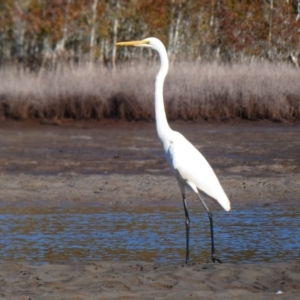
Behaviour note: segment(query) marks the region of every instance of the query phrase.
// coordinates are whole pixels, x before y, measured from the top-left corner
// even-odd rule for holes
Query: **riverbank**
[[[154,124],[142,123],[68,123],[57,126],[3,122],[0,127],[0,166],[1,208],[39,206],[59,207],[66,205],[81,207],[93,204],[109,206],[181,205],[180,193],[175,179],[170,175],[162,154],[161,146],[157,140]],[[296,299],[300,291],[300,266],[298,262],[247,264],[242,262],[235,264],[161,264],[144,262],[97,261],[84,264],[68,263],[62,265],[52,264],[35,265],[24,262],[0,262],[1,298],[6,299],[128,299],[254,299],[272,299],[277,296],[286,299]],[[212,165],[231,201],[233,209],[239,205],[274,204],[278,205],[298,202],[300,188],[299,125],[267,124],[202,124],[177,122],[170,125],[181,132],[192,141]],[[192,192],[187,192],[188,205],[200,205]],[[213,210],[215,204],[208,202]]]
[[[250,299],[273,299],[277,297],[281,299],[296,299],[300,289],[300,266],[299,262],[289,263],[267,264],[254,265],[250,264],[202,264],[188,265],[154,264],[142,262],[94,262],[84,265],[31,265],[24,263],[0,263],[1,293],[1,299],[110,299]]]

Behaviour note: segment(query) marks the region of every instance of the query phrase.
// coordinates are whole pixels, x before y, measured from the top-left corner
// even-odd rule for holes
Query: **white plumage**
[[[229,211],[231,208],[230,203],[222,187],[213,170],[207,161],[203,156],[184,136],[170,128],[166,117],[163,98],[163,89],[164,81],[168,71],[168,67],[169,63],[167,53],[165,48],[161,41],[156,38],[148,38],[140,41],[122,42],[116,44],[123,46],[130,46],[147,47],[156,50],[159,54],[161,62],[161,67],[156,77],[155,86],[155,107],[156,125],[158,136],[162,144],[164,151],[166,160],[173,174],[176,178],[182,194],[183,201],[186,219],[186,262],[189,263],[189,239],[190,221],[185,196],[185,187],[188,186],[195,192],[205,208],[208,214],[210,222],[212,254],[211,257],[212,262],[221,261],[215,257],[213,230],[213,222],[212,215],[200,194],[204,194],[215,200],[224,210]]]
[[[202,192],[215,200],[224,210],[229,211],[230,209],[230,203],[212,168],[204,157],[184,136],[177,132],[171,130],[169,141],[166,146],[165,153],[166,159],[173,174],[176,178],[183,194],[185,185],[189,186],[196,194],[198,191]]]

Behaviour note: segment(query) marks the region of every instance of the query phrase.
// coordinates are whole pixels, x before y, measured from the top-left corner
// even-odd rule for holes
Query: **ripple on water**
[[[41,263],[53,263],[86,262],[92,260],[140,260],[152,262],[162,262],[179,263],[184,262],[185,252],[185,235],[184,214],[181,207],[151,207],[111,208],[99,207],[39,208],[3,208],[0,217],[0,254],[3,261],[23,261]],[[217,254],[226,262],[240,262],[249,263],[291,261],[300,258],[300,245],[299,232],[300,222],[300,208],[296,206],[271,206],[239,207],[227,213],[222,210],[214,211],[215,233],[215,241]],[[209,222],[206,213],[200,208],[194,207],[190,208],[191,228],[190,254],[192,261],[199,262],[205,261],[210,256],[210,241]]]

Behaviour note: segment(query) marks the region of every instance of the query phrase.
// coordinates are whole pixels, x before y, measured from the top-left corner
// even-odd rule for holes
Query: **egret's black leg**
[[[213,224],[213,219],[212,214],[204,201],[201,197],[199,193],[197,193],[198,197],[202,203],[208,214],[209,219],[210,223],[211,241],[211,259],[209,261],[217,262],[221,263],[221,260],[217,258],[216,259],[215,252],[214,241]]]
[[[182,196],[183,198],[183,202],[184,208],[186,219],[185,223],[186,227],[186,263],[189,263],[189,237],[190,225],[190,221],[187,206],[186,201],[184,193]]]
[[[213,220],[212,213],[209,211],[208,210],[208,215],[210,222],[211,239],[211,259],[214,263],[216,261],[220,263],[221,263],[221,260],[215,257],[215,252],[214,241],[213,224]]]

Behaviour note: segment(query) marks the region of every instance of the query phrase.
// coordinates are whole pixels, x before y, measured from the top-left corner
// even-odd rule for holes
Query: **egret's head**
[[[151,48],[155,50],[159,50],[163,45],[161,41],[160,40],[156,38],[155,38],[152,37],[137,41],[119,42],[115,44],[118,46],[131,46],[142,47]]]

